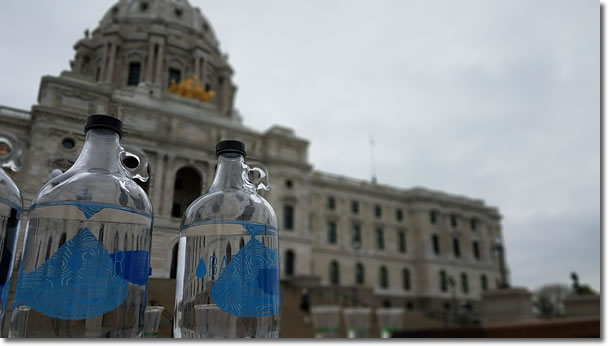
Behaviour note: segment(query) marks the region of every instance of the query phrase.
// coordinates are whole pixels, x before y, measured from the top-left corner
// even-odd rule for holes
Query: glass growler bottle
[[[142,337],[150,257],[153,216],[152,205],[146,193],[132,179],[147,180],[147,163],[144,155],[128,151],[120,145],[119,139],[122,135],[122,121],[106,115],[91,115],[87,120],[85,127],[86,138],[81,154],[70,169],[48,181],[35,197],[30,208],[15,295],[13,311],[29,311],[29,318],[22,318],[15,313],[11,321],[11,331],[19,331],[11,336],[44,337]],[[138,163],[131,168],[124,165],[130,161]]]
[[[242,337],[275,338],[279,337],[279,315],[280,303],[279,280],[279,242],[276,216],[270,204],[256,192],[261,189],[268,190],[266,173],[258,168],[250,168],[245,162],[245,143],[233,140],[226,140],[217,144],[216,151],[218,162],[214,179],[207,193],[195,200],[185,211],[179,236],[174,329],[174,336],[180,338],[238,338]]]
[[[0,168],[0,293],[0,333],[4,324],[4,316],[6,312],[10,287],[17,241],[19,232],[20,218],[23,210],[21,194],[18,188],[8,175]],[[0,167],[11,169],[16,172],[20,169],[20,157],[22,152],[17,140],[13,136],[6,134],[0,134]]]

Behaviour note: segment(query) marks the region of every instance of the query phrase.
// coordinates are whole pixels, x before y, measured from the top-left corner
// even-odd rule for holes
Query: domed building
[[[75,43],[75,54],[69,69],[58,76],[44,76],[41,80],[37,104],[27,111],[0,105],[0,129],[16,135],[24,149],[23,170],[11,176],[22,190],[26,212],[34,196],[54,169],[66,170],[74,163],[84,143],[83,127],[86,117],[94,112],[117,116],[124,122],[125,130],[122,143],[143,149],[149,162],[150,180],[142,185],[149,195],[155,208],[149,301],[165,305],[168,319],[172,318],[178,230],[182,214],[190,203],[208,188],[214,175],[216,143],[223,139],[239,139],[247,144],[249,163],[269,170],[272,190],[263,194],[277,211],[280,231],[281,278],[283,283],[283,334],[298,336],[288,319],[298,315],[299,289],[311,289],[313,304],[396,306],[436,321],[459,306],[466,306],[473,315],[477,313],[482,292],[495,288],[502,282],[496,248],[502,237],[499,211],[480,200],[422,188],[403,189],[316,171],[308,160],[308,141],[297,136],[292,129],[276,126],[262,132],[243,126],[241,116],[234,106],[237,88],[232,81],[233,71],[211,25],[199,9],[182,0],[120,0],[105,13],[98,26]]]

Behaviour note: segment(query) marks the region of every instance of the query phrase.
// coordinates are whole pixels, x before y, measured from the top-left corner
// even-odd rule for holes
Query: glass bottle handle
[[[6,133],[0,133],[0,167],[5,167],[17,172],[21,169],[21,163],[20,159],[22,152],[21,147],[17,139],[13,135]]]
[[[268,173],[263,169],[257,167],[253,167],[247,166],[247,180],[255,186],[255,190],[258,191],[260,190],[269,191],[270,187],[268,177]]]
[[[144,152],[140,149],[132,146],[126,146],[122,145],[120,153],[120,163],[123,168],[127,174],[131,179],[137,179],[145,183],[149,178],[148,169],[148,161],[147,157]]]

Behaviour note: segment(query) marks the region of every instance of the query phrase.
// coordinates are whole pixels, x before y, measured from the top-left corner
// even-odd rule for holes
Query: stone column
[[[107,75],[105,79],[107,81],[112,82],[114,69],[117,46],[114,42],[112,45],[109,57],[109,63]]]
[[[173,167],[175,161],[175,157],[171,156],[165,157],[165,171],[164,184],[162,192],[162,204],[161,215],[170,216],[173,203],[172,203],[174,191],[173,192],[174,182],[174,177],[175,173]]]
[[[200,57],[198,56],[197,55],[194,59],[194,75],[200,79]]]
[[[156,57],[156,69],[154,81],[155,83],[160,84],[162,83],[163,60],[164,54],[164,42],[160,42],[159,45],[158,53]]]
[[[154,61],[154,46],[155,46],[154,42],[150,41],[149,44],[148,55],[146,63],[145,81],[148,82],[152,82],[152,78]]]
[[[201,82],[203,85],[203,89],[205,86],[206,79],[207,65],[207,58],[205,57],[203,57],[202,64],[202,71]]]
[[[159,152],[157,156],[156,165],[155,171],[157,172],[155,177],[154,182],[152,189],[153,193],[153,204],[156,208],[160,208],[161,206],[163,193],[162,189],[163,185],[163,182],[165,175],[164,159],[165,153]]]
[[[105,76],[107,62],[108,56],[108,45],[112,43],[108,42],[106,42],[104,45],[104,50],[103,55],[102,64],[100,72],[99,79],[100,82],[105,80],[104,76]]]

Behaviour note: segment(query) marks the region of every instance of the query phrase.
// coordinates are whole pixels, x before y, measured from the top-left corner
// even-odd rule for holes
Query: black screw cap
[[[246,156],[246,146],[243,142],[236,140],[224,140],[217,143],[216,148],[216,156],[225,153],[236,153],[241,155]]]
[[[101,114],[95,114],[91,115],[87,118],[86,124],[84,129],[85,133],[92,128],[104,128],[109,129],[117,133],[121,138],[123,134],[123,125],[122,121],[117,118]]]

